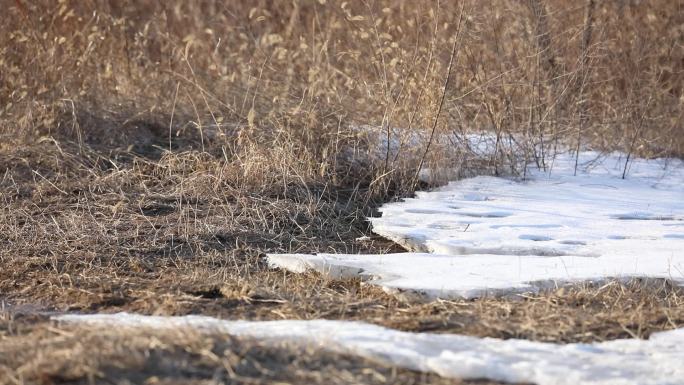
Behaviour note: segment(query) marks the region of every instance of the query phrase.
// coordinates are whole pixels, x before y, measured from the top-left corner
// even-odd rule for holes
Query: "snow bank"
[[[321,320],[309,321],[269,321],[265,322],[229,321],[200,316],[170,317],[144,316],[120,313],[111,315],[63,315],[52,318],[58,322],[87,324],[105,327],[147,327],[157,329],[190,328],[201,332],[222,333],[243,337],[262,339],[266,341],[290,341],[294,343],[317,346],[333,352],[353,354],[410,369],[436,373],[445,377],[469,379],[484,378],[498,381],[534,383],[541,385],[575,385],[579,384],[606,385],[652,384],[672,385],[684,383],[684,328],[655,334],[648,340],[619,340],[590,344],[569,344],[565,345],[517,340],[505,340],[443,334],[401,332],[365,323]]]
[[[684,284],[684,256],[668,258],[650,258],[646,256],[601,258],[570,256],[544,257],[536,256],[519,256],[488,254],[448,255],[421,253],[402,253],[398,254],[364,255],[326,254],[310,255],[286,254],[269,256],[269,264],[297,272],[303,272],[309,269],[318,271],[332,278],[349,278],[358,276],[370,283],[382,286],[388,292],[410,296],[416,294],[429,298],[471,298],[537,291],[582,281],[600,282],[610,278],[625,280],[631,278],[643,277],[668,279],[679,284]]]
[[[626,179],[621,178],[625,158],[620,154],[602,155],[584,151],[581,155],[578,175],[574,175],[574,157],[561,155],[548,165],[549,171],[530,170],[526,181],[483,176],[458,181],[431,192],[419,192],[416,198],[385,205],[381,208],[382,218],[370,218],[375,232],[406,247],[414,253],[383,255],[268,255],[270,265],[299,272],[309,268],[335,276],[363,275],[372,282],[392,290],[413,290],[433,296],[447,297],[452,296],[471,297],[491,293],[525,291],[552,284],[601,279],[638,277],[665,278],[684,284],[684,161],[668,159],[632,159]]]

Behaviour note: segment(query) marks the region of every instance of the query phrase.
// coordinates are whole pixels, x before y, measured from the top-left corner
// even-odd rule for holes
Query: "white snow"
[[[594,152],[582,152],[578,174],[574,176],[574,156],[559,155],[546,171],[530,169],[524,181],[484,176],[461,180],[431,192],[418,192],[417,197],[381,207],[382,217],[370,218],[374,232],[401,244],[414,252],[401,254],[375,255],[288,254],[267,256],[271,265],[299,272],[312,269],[337,277],[360,275],[390,290],[411,290],[434,297],[467,297],[533,290],[539,287],[580,281],[638,277],[668,279],[684,284],[684,161],[671,159],[633,159],[630,163],[626,179],[621,179],[625,158],[619,153],[603,156]]]
[[[414,370],[433,372],[445,377],[468,379],[484,378],[498,381],[534,383],[540,385],[651,385],[684,385],[684,329],[653,334],[649,340],[619,340],[589,344],[569,344],[565,345],[518,340],[505,340],[444,334],[408,333],[359,322],[317,320],[311,321],[268,321],[264,322],[228,321],[201,316],[167,317],[120,314],[68,315],[53,317],[57,322],[87,324],[100,327],[170,329],[174,330],[187,328],[201,332],[226,334],[275,342],[286,340],[298,344],[316,346],[332,352],[352,354]]]

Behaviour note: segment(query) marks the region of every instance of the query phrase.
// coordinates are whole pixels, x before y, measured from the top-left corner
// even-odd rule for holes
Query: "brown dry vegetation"
[[[590,9],[589,4],[533,0],[526,2],[498,0],[483,8],[475,2],[326,1],[188,2],[176,1],[129,4],[113,1],[41,1],[5,0],[1,39],[0,84],[4,143],[29,142],[46,135],[76,141],[82,146],[119,147],[207,150],[230,161],[283,156],[305,176],[345,179],[337,156],[358,141],[353,125],[390,126],[422,131],[433,126],[453,42],[456,49],[442,117],[437,128],[461,133],[488,130],[503,136],[520,133],[536,156],[544,155],[557,140],[574,142],[578,133],[584,143],[608,149],[637,150],[646,155],[682,154],[682,95],[684,84],[684,13],[681,1],[603,1]],[[400,167],[416,167],[408,159],[381,161],[368,173],[391,173],[385,179],[401,180]],[[580,105],[587,116],[579,128]],[[354,174],[355,180],[374,177]]]
[[[199,379],[238,356],[248,358],[234,382],[273,381],[344,383],[447,383],[441,379],[403,372],[349,357],[308,356],[294,368],[281,361],[292,349],[268,348],[249,342],[212,340],[212,347],[165,335],[153,356],[187,364],[196,377],[149,371],[140,357],[156,337],[53,330],[44,325],[49,311],[134,311],[149,314],[205,314],[246,319],[317,318],[358,319],[411,331],[448,331],[474,335],[570,342],[641,336],[684,325],[682,291],[662,283],[644,285],[636,283],[581,287],[523,298],[408,303],[354,280],[335,283],[314,275],[296,275],[267,269],[262,260],[264,252],[399,252],[399,247],[376,237],[364,243],[355,239],[370,232],[365,219],[380,202],[410,193],[417,187],[414,176],[418,167],[457,168],[466,173],[498,173],[515,158],[543,164],[559,146],[589,146],[601,150],[620,150],[645,156],[681,156],[684,152],[684,3],[670,0],[585,2],[496,0],[483,7],[476,2],[390,1],[179,1],[153,2],[0,0],[0,219],[0,372],[29,383],[80,382],[122,376],[137,384],[146,376],[168,376],[164,381]],[[460,135],[484,131],[495,134],[502,144],[493,159],[472,159],[463,143],[440,143],[439,132]],[[363,125],[378,126],[382,137],[401,142],[398,153],[389,154]],[[38,354],[21,346],[40,348],[47,366],[22,366],[21,358]],[[259,377],[249,362],[263,363],[284,377]],[[401,141],[417,131],[424,140],[409,145]],[[513,138],[521,150],[513,155],[504,143]],[[218,361],[206,362],[205,350],[218,355]],[[98,356],[90,346],[111,345]],[[116,369],[106,365],[130,354]],[[81,357],[94,357],[81,367],[74,364]]]
[[[452,384],[469,383],[486,384],[490,382],[463,382],[402,370],[356,357],[330,353],[317,349],[285,344],[275,346],[254,341],[229,338],[224,335],[199,335],[189,331],[163,332],[159,331],[53,326],[40,321],[49,315],[35,308],[18,306],[0,314],[0,384],[29,383],[206,383],[211,380],[226,383],[281,383],[342,384],[363,383]],[[646,284],[639,282],[623,285],[613,282],[600,287],[577,288],[521,298],[515,301],[491,298],[477,301],[443,301],[426,304],[404,304],[369,288],[361,288],[353,282],[323,282],[314,277],[285,276],[291,291],[289,300],[282,288],[272,287],[271,298],[255,293],[237,294],[229,284],[214,291],[185,296],[180,293],[166,295],[168,304],[175,300],[174,312],[198,311],[229,317],[281,318],[318,317],[360,319],[406,330],[427,331],[445,331],[506,338],[517,337],[554,341],[590,341],[616,338],[647,337],[650,332],[684,325],[684,304],[682,292],[657,282]],[[124,305],[109,304],[105,311],[120,310]],[[165,314],[168,308],[157,313]]]
[[[58,383],[88,384],[95,383],[122,384],[214,384],[218,383],[241,384],[374,384],[495,385],[488,381],[463,381],[444,379],[432,374],[411,372],[344,354],[331,354],[319,348],[303,348],[286,343],[275,345],[220,336],[198,334],[191,331],[162,332],[153,330],[134,330],[118,331],[84,328],[39,329],[28,338],[10,341],[0,347],[0,384],[33,383],[49,384]]]

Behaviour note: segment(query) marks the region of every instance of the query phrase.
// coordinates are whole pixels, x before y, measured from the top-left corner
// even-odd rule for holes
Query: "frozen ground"
[[[558,156],[545,171],[530,168],[525,181],[483,176],[457,181],[435,191],[418,193],[416,198],[386,205],[381,208],[382,218],[371,218],[373,231],[407,247],[412,253],[381,255],[268,255],[270,264],[297,272],[312,269],[334,276],[361,276],[392,291],[413,291],[433,297],[475,297],[488,293],[495,294],[533,290],[539,287],[571,282],[633,277],[664,278],[684,284],[684,161],[668,159],[634,159],[630,164],[626,179],[621,179],[625,158],[618,153],[605,156],[592,152],[582,152],[578,174],[574,176],[574,158],[569,155]]]
[[[358,355],[410,369],[437,373],[442,376],[466,379],[485,378],[498,381],[532,383],[540,385],[589,384],[619,385],[636,384],[681,385],[684,380],[684,328],[655,334],[648,340],[619,340],[590,344],[570,344],[564,345],[517,340],[505,340],[454,335],[422,333],[406,333],[364,323],[319,320],[311,321],[270,321],[264,322],[228,321],[202,316],[166,317],[120,314],[68,315],[53,317],[59,323],[75,323],[106,327],[148,327],[156,329],[174,329],[189,328],[196,331],[211,333],[222,333],[274,342],[286,340],[294,343],[318,346],[330,351]]]

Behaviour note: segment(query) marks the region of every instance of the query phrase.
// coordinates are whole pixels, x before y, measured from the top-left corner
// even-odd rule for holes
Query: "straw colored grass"
[[[196,342],[176,336],[122,335],[48,329],[49,312],[99,312],[132,311],[148,314],[205,314],[234,319],[356,319],[411,331],[455,332],[481,336],[567,342],[648,336],[652,332],[680,327],[684,322],[682,291],[663,282],[636,282],[580,287],[514,299],[487,298],[473,301],[406,302],[356,280],[330,281],[313,274],[296,275],[268,269],[262,258],[266,252],[398,252],[400,247],[372,235],[366,220],[379,204],[430,186],[414,179],[421,168],[457,170],[443,175],[524,174],[523,162],[543,168],[557,149],[575,146],[647,156],[681,156],[684,152],[683,56],[684,12],[676,1],[633,2],[495,1],[483,8],[477,2],[331,1],[176,1],[136,3],[8,0],[0,33],[0,350],[0,364],[10,381],[37,383],[129,381],[141,382],[153,375],[161,382],[209,381],[216,369],[227,382],[276,381],[346,383],[450,383],[444,380],[380,366],[355,358],[303,353],[303,361],[291,367],[281,359],[292,355],[290,348],[264,348],[252,342],[203,340]],[[483,132],[497,138],[496,152],[478,159],[463,141],[445,140]],[[241,352],[249,359],[231,378],[228,368]],[[187,372],[165,371],[186,361]],[[257,367],[263,362],[275,365],[262,373]],[[34,365],[23,361],[36,355],[42,358]]]
[[[314,347],[303,349],[288,343],[266,345],[252,340],[238,339],[223,335],[196,334],[191,331],[162,332],[153,330],[123,331],[82,328],[43,328],[28,336],[3,343],[0,349],[0,384],[198,384],[226,383],[233,384],[429,384],[439,385],[454,384],[495,384],[487,381],[463,381],[443,379],[433,374],[418,373],[343,354],[333,354]]]

